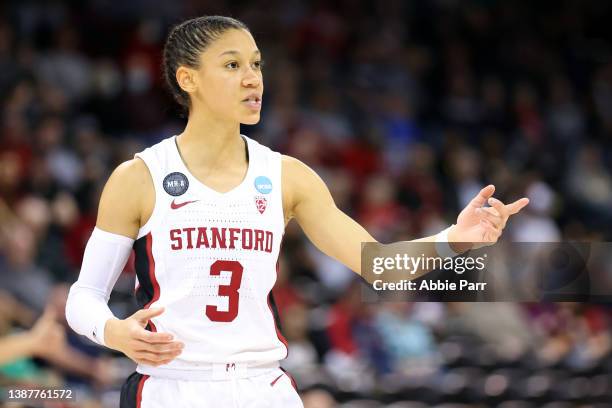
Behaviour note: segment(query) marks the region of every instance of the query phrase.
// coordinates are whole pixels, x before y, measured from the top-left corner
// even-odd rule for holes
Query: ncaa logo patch
[[[255,196],[255,201],[256,207],[260,214],[263,214],[267,207],[267,201],[265,197],[263,196]]]
[[[272,190],[272,183],[270,179],[268,177],[264,176],[259,176],[255,178],[254,184],[257,191],[262,194],[269,194]]]
[[[164,178],[163,183],[163,188],[169,195],[174,196],[179,196],[185,193],[189,187],[189,183],[187,177],[182,173],[178,172],[174,172],[169,174]]]

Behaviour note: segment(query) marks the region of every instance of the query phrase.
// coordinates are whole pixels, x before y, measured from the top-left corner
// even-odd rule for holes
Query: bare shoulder
[[[128,236],[135,237],[140,226],[144,224],[152,212],[155,198],[154,186],[147,166],[141,159],[137,158],[122,163],[113,171],[104,188],[100,200],[97,222],[98,227],[107,231]]]
[[[318,181],[323,182],[313,169],[298,159],[287,155],[282,155],[282,170],[283,180],[291,181],[293,183],[307,184]]]
[[[295,173],[300,171],[306,165],[299,160],[291,156],[285,155],[281,155],[282,167],[282,173],[283,177],[287,176],[292,177]]]
[[[333,201],[327,187],[324,182],[313,169],[301,161],[291,156],[282,155],[282,178],[283,200],[287,220],[295,216],[296,207],[301,204],[307,201]]]
[[[108,181],[107,185],[111,182],[113,187],[124,188],[129,188],[146,187],[148,183],[152,185],[151,177],[147,167],[143,160],[139,158],[135,158],[124,162],[115,168]]]

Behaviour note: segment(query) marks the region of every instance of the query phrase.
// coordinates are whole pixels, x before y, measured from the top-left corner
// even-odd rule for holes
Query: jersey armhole
[[[283,237],[284,237],[286,225],[285,222],[285,212],[284,214],[285,205],[283,197],[283,183],[282,185],[283,177],[283,173],[282,154],[278,152],[274,152],[273,154],[276,160],[275,160],[278,171],[275,173],[278,174],[279,195],[280,207],[281,209],[280,214],[281,212],[280,219],[281,217],[280,223]]]

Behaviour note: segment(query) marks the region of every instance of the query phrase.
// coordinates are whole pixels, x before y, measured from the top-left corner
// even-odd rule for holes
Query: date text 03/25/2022
[[[487,283],[485,282],[471,282],[465,279],[459,281],[459,283],[446,280],[438,280],[432,281],[424,280],[419,283],[408,280],[401,280],[397,282],[385,282],[382,280],[375,280],[372,286],[376,291],[387,290],[394,290],[413,291],[417,290],[432,291],[450,291],[459,290],[474,291],[485,290]]]

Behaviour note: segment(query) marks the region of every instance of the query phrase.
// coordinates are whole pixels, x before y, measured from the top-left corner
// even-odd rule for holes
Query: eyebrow
[[[230,54],[231,55],[239,55],[240,53],[239,51],[233,50],[228,50],[230,51],[226,51],[220,54],[219,53],[219,57]],[[256,54],[260,54],[262,53],[258,50],[256,50],[252,53]]]

